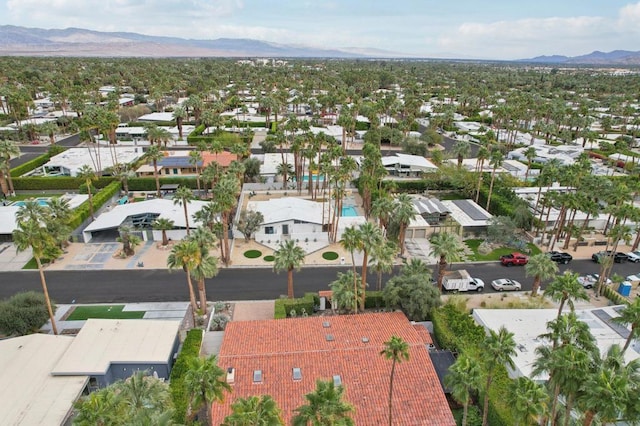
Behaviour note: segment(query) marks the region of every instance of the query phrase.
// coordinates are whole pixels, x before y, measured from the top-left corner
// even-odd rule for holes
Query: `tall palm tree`
[[[294,298],[293,274],[294,270],[300,270],[301,266],[304,262],[305,254],[304,250],[300,247],[292,240],[287,240],[280,243],[279,248],[274,253],[274,269],[276,272],[283,271],[287,271],[287,292],[289,300]]]
[[[457,166],[459,170],[462,166],[463,160],[470,155],[471,149],[469,142],[462,140],[458,140],[455,144],[452,149],[452,153],[456,156],[457,160]]]
[[[558,266],[549,256],[544,253],[540,253],[530,257],[528,262],[525,266],[525,275],[534,277],[531,296],[536,296],[541,285],[541,281],[554,277],[558,271]]]
[[[358,289],[357,277],[355,260],[354,253],[357,250],[361,250],[362,242],[359,229],[353,226],[350,226],[345,229],[342,235],[342,239],[340,241],[340,245],[349,252],[351,256],[353,284],[353,294],[357,299]],[[354,313],[358,313],[358,301],[356,300],[354,304]]]
[[[468,409],[473,391],[479,389],[482,376],[482,371],[478,362],[464,353],[459,355],[454,364],[450,366],[447,374],[444,378],[444,384],[450,389],[451,395],[454,399],[463,405],[463,409],[462,426],[467,426]]]
[[[198,150],[193,150],[189,152],[189,163],[195,167],[196,176],[196,180],[198,192],[200,192],[201,188],[201,182],[200,171],[199,169],[203,159],[201,152]]]
[[[482,345],[483,350],[481,355],[485,369],[486,379],[484,390],[483,417],[483,426],[487,426],[489,401],[489,392],[497,366],[503,366],[508,367],[513,369],[515,365],[512,357],[516,355],[515,349],[516,345],[514,338],[514,334],[510,332],[503,326],[497,332],[490,330]]]
[[[156,194],[158,198],[161,198],[160,186],[158,170],[158,161],[164,158],[164,153],[160,150],[160,146],[152,145],[147,148],[144,156],[147,160],[151,161],[153,166],[154,172],[154,176],[156,184]]]
[[[396,364],[409,360],[409,346],[407,342],[400,337],[393,335],[390,339],[384,343],[384,349],[379,353],[387,359],[391,360],[392,364],[390,378],[388,402],[388,424],[391,426],[393,418],[393,407],[392,398]]]
[[[121,164],[123,163],[114,165],[111,174],[117,179],[121,182],[124,191],[126,195],[129,195],[129,190],[128,183],[129,179],[135,177],[135,173],[132,169],[132,166],[129,164]]]
[[[371,261],[377,274],[377,284],[376,289],[380,292],[382,289],[382,273],[389,273],[393,270],[394,262],[398,249],[396,244],[392,241],[386,241],[385,243],[374,246],[372,253]]]
[[[85,164],[77,170],[77,177],[83,180],[87,188],[89,206],[90,208],[90,214],[92,219],[95,219],[94,214],[94,209],[92,195],[92,188],[93,182],[97,180],[97,176],[94,170],[91,166]]]
[[[387,227],[391,218],[393,214],[394,206],[394,200],[390,195],[384,194],[377,198],[372,202],[371,209],[371,215],[379,220],[379,225],[386,235]]]
[[[299,407],[294,410],[297,414],[292,418],[292,426],[306,426],[310,425],[315,426],[325,425],[346,426],[351,426],[356,425],[350,415],[354,410],[353,406],[343,400],[344,388],[342,385],[336,386],[333,381],[326,381],[318,380],[314,391],[305,395],[307,403]]]
[[[528,181],[528,177],[530,172],[533,160],[536,158],[537,154],[535,147],[531,146],[529,146],[523,153],[525,157],[527,160],[527,167],[525,175],[525,182]]]
[[[361,243],[361,249],[363,254],[363,258],[361,274],[361,290],[362,294],[361,299],[361,307],[364,309],[366,294],[365,295],[367,285],[366,280],[367,268],[369,260],[368,256],[377,246],[385,244],[381,229],[377,225],[367,221],[367,222],[360,224],[358,230]]]
[[[219,213],[222,225],[222,240],[221,247],[223,247],[223,252],[222,259],[226,266],[230,261],[229,238],[229,229],[231,222],[231,214],[238,201],[237,196],[239,188],[239,182],[234,174],[225,173],[217,182],[213,190],[213,204],[215,208],[215,212]]]
[[[152,224],[153,229],[162,231],[162,245],[167,247],[168,243],[168,239],[166,231],[174,229],[174,221],[170,219],[164,218],[157,218]]]
[[[215,245],[216,239],[215,235],[206,226],[200,226],[187,238],[196,242],[201,250],[201,256],[198,262],[192,271],[192,275],[196,279],[199,293],[200,307],[204,316],[207,312],[207,301],[205,279],[215,277],[218,273],[218,259],[209,254],[209,250]]]
[[[399,194],[395,201],[395,206],[393,210],[393,216],[400,226],[399,233],[399,241],[400,255],[404,255],[405,245],[406,229],[417,214],[416,210],[414,209],[412,200],[410,196],[406,194]]]
[[[491,178],[489,190],[487,198],[487,202],[485,208],[487,210],[489,210],[490,203],[494,185],[496,173],[498,168],[502,165],[504,158],[502,152],[496,149],[491,153],[490,160],[490,164],[492,168]]]
[[[542,384],[536,382],[527,377],[520,377],[511,382],[511,390],[507,395],[507,400],[516,418],[516,426],[522,424],[527,425],[536,424],[540,424],[541,419],[546,415],[549,397],[545,388]]]
[[[186,110],[185,108],[181,106],[176,106],[172,114],[173,119],[174,117],[179,134],[179,139],[182,140],[183,138],[183,122],[184,120],[187,116]]]
[[[588,301],[589,297],[584,288],[578,281],[578,274],[570,271],[565,271],[564,274],[557,276],[547,287],[544,292],[544,295],[549,297],[556,302],[560,302],[557,317],[559,318],[562,314],[565,303],[567,303],[572,311],[574,311],[574,300],[579,300]]]
[[[628,336],[622,349],[623,354],[627,350],[630,345],[632,340],[637,339],[640,334],[640,298],[636,297],[632,302],[626,305],[623,309],[618,312],[620,316],[613,318],[614,322],[621,324],[625,326],[630,325],[631,331]]]
[[[438,280],[437,279],[438,287],[442,292],[442,283],[447,264],[458,261],[461,259],[463,251],[463,246],[458,236],[454,234],[446,232],[440,232],[432,235],[430,239],[431,250],[430,255],[439,258],[438,267],[439,265]]]
[[[191,395],[189,403],[189,409],[193,416],[201,409],[203,405],[206,407],[206,424],[210,424],[211,420],[211,405],[214,401],[223,402],[225,397],[225,392],[231,392],[233,388],[225,381],[226,374],[224,370],[217,365],[216,356],[213,355],[207,358],[195,357],[190,360],[189,368],[184,377],[184,382],[187,394]]]
[[[222,426],[284,426],[281,411],[277,404],[270,395],[263,395],[259,396],[251,396],[247,398],[238,398],[231,404],[232,413],[224,419]]]
[[[200,262],[202,254],[197,242],[190,240],[183,240],[173,247],[167,259],[167,264],[170,270],[181,269],[186,273],[189,296],[194,324],[196,323],[196,318],[197,306],[191,278],[193,270]]]
[[[11,158],[20,156],[20,150],[14,142],[7,140],[0,140],[0,183],[2,184],[4,195],[15,195],[15,192],[10,171],[11,167],[10,162]],[[4,186],[8,187],[6,191],[4,191]]]
[[[195,197],[192,190],[185,186],[179,186],[177,190],[175,191],[173,199],[173,205],[182,205],[185,219],[186,229],[187,235],[191,234],[190,233],[189,218],[188,205]]]
[[[59,255],[61,251],[56,241],[43,225],[44,220],[29,220],[25,221],[18,221],[17,228],[13,232],[12,238],[18,252],[20,252],[31,249],[39,271],[40,279],[54,335],[58,334],[51,302],[45,277],[42,262],[43,259],[54,259]]]
[[[45,223],[47,230],[52,236],[61,249],[68,245],[68,241],[72,231],[68,224],[70,222],[72,215],[72,211],[68,200],[61,197],[54,197],[49,200],[45,217]]]

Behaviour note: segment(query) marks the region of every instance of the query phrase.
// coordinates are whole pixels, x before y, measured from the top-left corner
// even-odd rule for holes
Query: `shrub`
[[[83,179],[75,177],[63,176],[57,177],[20,177],[13,179],[15,190],[78,190],[79,187],[85,183]],[[115,177],[103,176],[91,183],[94,187],[99,189],[105,187],[112,182],[115,181]]]
[[[51,157],[63,152],[66,149],[58,145],[54,145],[49,148],[47,153],[39,156],[20,165],[12,169],[10,173],[12,178],[16,178],[37,168],[45,164],[49,161]]]
[[[203,333],[202,329],[193,329],[188,331],[180,352],[171,372],[170,379],[170,391],[174,406],[175,412],[173,420],[179,424],[185,424],[188,405],[190,395],[187,394],[184,383],[184,376],[188,370],[189,366],[190,360],[199,356]]]
[[[226,326],[230,319],[228,315],[222,314],[214,314],[211,320],[211,325],[210,330],[213,331],[220,331],[224,330]]]
[[[382,291],[368,291],[365,295],[365,309],[379,308],[384,306],[383,293]]]
[[[329,261],[336,260],[338,257],[338,253],[332,251],[322,252],[322,258]]]
[[[312,313],[315,305],[319,304],[319,300],[316,300],[317,296],[312,293],[307,293],[304,297],[292,299],[276,299],[274,317],[276,319],[280,319],[293,316],[291,314],[292,310],[296,316],[298,312],[303,312]]]
[[[7,335],[24,335],[36,332],[49,320],[49,316],[45,300],[44,294],[35,292],[25,292],[15,294],[8,299],[0,302],[0,330]],[[55,312],[55,306],[52,301],[52,308]]]
[[[92,197],[94,209],[96,211],[116,194],[120,191],[120,183],[116,181],[113,181],[103,189],[99,191]],[[90,215],[90,209],[88,200],[87,200],[74,210],[69,225],[71,229],[75,229],[81,225]]]
[[[260,257],[262,254],[262,252],[258,250],[248,250],[244,252],[244,257],[251,259],[254,259]]]

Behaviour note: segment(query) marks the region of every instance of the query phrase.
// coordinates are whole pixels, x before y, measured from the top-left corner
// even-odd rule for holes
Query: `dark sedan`
[[[605,250],[607,251],[602,251],[595,253],[591,257],[593,261],[597,263],[601,263],[603,259],[612,255],[612,250]],[[625,262],[629,259],[626,253],[621,252],[617,252],[613,254],[613,259],[615,263],[620,263]]]
[[[547,253],[547,254],[551,260],[557,263],[563,264],[567,264],[572,261],[573,258],[571,254],[564,252],[552,251]]]

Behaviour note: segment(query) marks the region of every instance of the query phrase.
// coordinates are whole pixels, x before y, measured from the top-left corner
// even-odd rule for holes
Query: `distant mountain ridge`
[[[402,53],[366,48],[349,48],[327,49],[313,47],[281,44],[250,39],[239,39],[221,38],[213,40],[186,39],[175,37],[152,36],[127,32],[102,32],[78,28],[52,29],[29,28],[4,24],[0,29],[0,55],[41,56],[50,56],[141,57],[314,57],[349,58],[382,57],[411,57]]]
[[[569,57],[560,55],[544,56],[539,56],[534,58],[518,60],[521,62],[559,64],[565,64],[569,65],[574,64],[611,65],[640,65],[640,51],[615,50],[610,52],[593,51],[592,53],[573,57]]]

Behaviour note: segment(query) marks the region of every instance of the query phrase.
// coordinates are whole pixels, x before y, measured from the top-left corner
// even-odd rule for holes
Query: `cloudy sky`
[[[426,57],[498,59],[516,59],[555,54],[571,56],[589,53],[594,50],[640,50],[640,1],[600,0],[346,0],[0,0],[0,24],[45,28],[78,27],[101,31],[124,31],[198,39],[233,38],[248,38],[281,43],[330,48],[350,47],[373,48]]]

